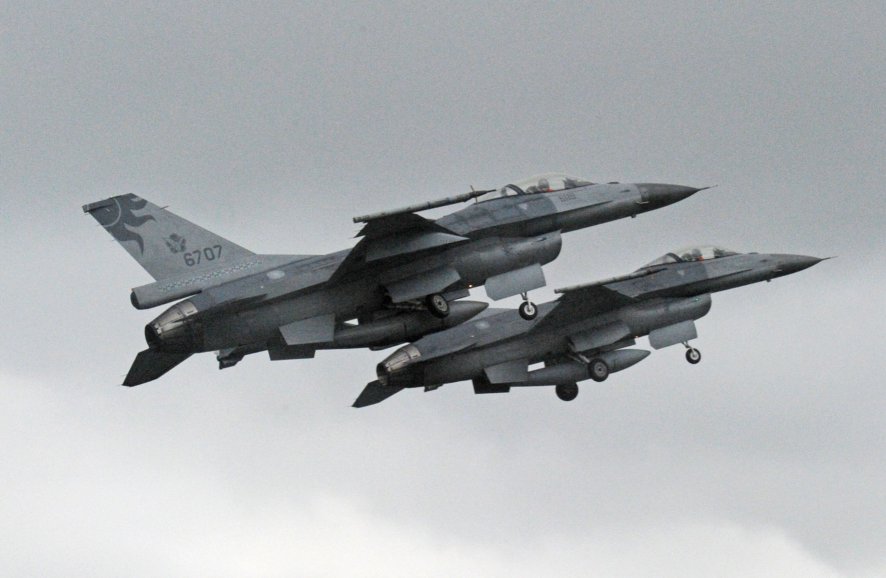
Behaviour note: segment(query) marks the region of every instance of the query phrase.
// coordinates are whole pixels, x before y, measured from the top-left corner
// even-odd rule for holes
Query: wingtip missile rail
[[[353,218],[353,223],[367,223],[371,221],[401,214],[412,213],[426,210],[465,202],[496,190],[497,189],[491,189],[487,190],[473,190],[467,193],[416,204],[392,210],[374,213]]]

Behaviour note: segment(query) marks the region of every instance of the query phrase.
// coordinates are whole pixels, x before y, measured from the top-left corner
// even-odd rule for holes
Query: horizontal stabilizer
[[[378,381],[373,381],[367,385],[352,405],[352,407],[359,408],[379,403],[399,392],[404,388],[398,387],[384,386]]]
[[[135,386],[157,379],[190,357],[191,353],[171,353],[148,349],[139,353],[133,363],[122,385],[130,387]]]

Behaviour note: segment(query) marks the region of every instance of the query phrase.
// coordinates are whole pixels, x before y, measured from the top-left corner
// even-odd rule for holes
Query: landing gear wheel
[[[518,311],[520,315],[523,319],[529,321],[537,318],[538,310],[535,304],[530,301],[525,301],[519,305]]]
[[[431,314],[439,318],[444,318],[448,316],[450,312],[450,306],[446,299],[440,294],[435,293],[427,296],[425,300],[425,305]]]
[[[560,384],[555,387],[556,394],[558,398],[564,401],[570,401],[574,400],[577,396],[579,391],[577,384],[573,383],[571,384]]]
[[[610,370],[606,362],[598,358],[596,359],[592,359],[588,365],[588,370],[590,378],[598,382],[602,382],[606,380],[609,374]]]
[[[691,364],[698,364],[701,360],[701,355],[700,351],[694,348],[690,348],[686,350],[685,356],[687,361]]]

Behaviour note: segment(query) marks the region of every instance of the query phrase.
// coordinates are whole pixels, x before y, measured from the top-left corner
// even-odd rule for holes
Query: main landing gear
[[[685,357],[687,361],[691,364],[698,364],[701,360],[701,354],[699,350],[694,348],[690,346],[684,342],[683,344],[686,348]]]
[[[590,360],[580,355],[576,360],[587,364],[589,377],[595,381],[600,382],[605,381],[610,373],[610,369],[607,363],[603,360],[599,358],[594,358]],[[555,391],[558,398],[564,401],[572,401],[578,396],[578,386],[575,382],[566,384],[559,384],[555,386]]]
[[[597,382],[602,382],[606,380],[610,372],[610,368],[606,362],[599,358],[594,358],[587,362],[589,377]],[[578,394],[578,386],[575,382],[568,384],[559,384],[555,386],[556,396],[563,401],[570,401],[576,398]]]
[[[564,401],[572,401],[577,397],[578,393],[578,386],[575,382],[570,384],[560,384],[555,386],[556,395],[560,399]]]
[[[428,295],[425,299],[425,304],[429,312],[433,315],[439,318],[444,318],[448,316],[450,312],[450,307],[448,302],[444,296],[438,293]]]
[[[536,305],[528,299],[527,293],[523,292],[521,296],[523,300],[518,309],[520,316],[525,320],[530,321],[536,318],[538,313],[538,310]]]
[[[588,363],[588,372],[591,379],[598,382],[602,382],[606,380],[610,372],[610,369],[607,363],[601,359],[595,358]]]
[[[439,318],[444,318],[448,316],[450,312],[450,306],[443,294],[435,293],[425,297],[424,304],[427,310],[433,315]],[[536,318],[538,314],[538,308],[533,302],[529,300],[526,293],[522,293],[523,302],[518,308],[519,315],[525,320],[530,321]]]

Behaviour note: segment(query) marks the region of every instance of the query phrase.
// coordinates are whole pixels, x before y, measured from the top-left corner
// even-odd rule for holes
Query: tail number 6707
[[[209,261],[213,261],[219,259],[223,248],[219,245],[215,245],[213,246],[204,248],[189,252],[184,253],[183,257],[185,264],[189,267],[199,264],[204,260]]]

